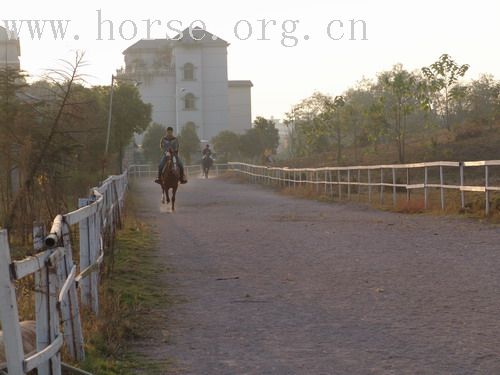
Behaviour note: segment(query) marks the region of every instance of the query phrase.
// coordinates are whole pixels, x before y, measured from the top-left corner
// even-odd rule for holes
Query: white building
[[[138,87],[144,101],[153,105],[152,120],[164,126],[172,126],[178,134],[185,124],[195,123],[200,140],[209,140],[224,130],[242,133],[252,125],[251,108],[251,81],[228,81],[227,72],[227,42],[202,29],[194,29],[191,34],[187,28],[179,40],[169,39],[139,40],[123,52],[125,59],[125,68],[117,72],[119,77],[142,82]]]
[[[0,26],[0,70],[7,67],[15,69],[20,69],[20,62],[19,58],[20,54],[20,46],[19,39],[14,35],[4,28]]]

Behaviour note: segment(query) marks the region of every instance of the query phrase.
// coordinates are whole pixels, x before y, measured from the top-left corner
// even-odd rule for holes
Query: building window
[[[195,99],[196,99],[194,95],[190,93],[189,93],[184,96],[184,109],[187,110],[195,110]]]
[[[189,81],[195,80],[194,79],[194,65],[191,63],[186,63],[183,68],[183,79]]]

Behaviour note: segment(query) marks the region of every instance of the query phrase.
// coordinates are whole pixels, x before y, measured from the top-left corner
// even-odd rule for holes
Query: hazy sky
[[[474,79],[482,73],[490,73],[500,79],[500,52],[499,48],[500,28],[500,1],[477,0],[464,6],[454,1],[395,1],[389,0],[367,1],[361,0],[341,1],[283,1],[255,0],[243,2],[229,1],[174,1],[164,2],[145,0],[133,3],[88,0],[82,2],[56,1],[12,1],[2,4],[0,25],[4,26],[3,20],[69,20],[65,40],[54,40],[50,24],[46,24],[41,40],[33,39],[25,23],[21,30],[22,68],[36,77],[45,69],[59,66],[58,59],[70,59],[76,50],[84,50],[89,64],[85,69],[90,84],[108,84],[115,70],[124,65],[122,51],[139,39],[148,37],[146,19],[152,24],[158,20],[151,28],[151,38],[173,37],[175,33],[167,25],[168,21],[173,28],[188,27],[193,20],[201,20],[206,24],[207,30],[229,42],[228,57],[229,79],[249,79],[255,84],[252,93],[252,116],[281,117],[294,104],[318,90],[337,96],[364,77],[370,78],[400,62],[408,69],[413,70],[431,64],[443,53],[448,53],[460,64],[467,63],[472,66],[465,78]],[[283,40],[283,23],[288,20],[299,21],[294,32],[288,33],[288,37],[297,37],[298,43],[293,47],[286,47],[281,44],[294,45],[293,39]],[[110,40],[109,24],[104,24],[101,30],[102,40],[98,40],[98,9],[103,19],[113,21],[114,40]],[[354,37],[358,40],[352,40],[350,23],[352,19],[365,21],[367,40],[363,40],[362,23],[357,22]],[[269,21],[264,41],[262,31],[262,19],[276,22],[276,26]],[[241,40],[248,36],[249,24],[252,28],[252,35],[246,40]],[[333,21],[330,37],[326,28]],[[287,21],[285,25],[291,32],[292,22]],[[126,40],[134,35],[134,24],[137,29],[135,39]],[[123,22],[122,36],[118,33]]]

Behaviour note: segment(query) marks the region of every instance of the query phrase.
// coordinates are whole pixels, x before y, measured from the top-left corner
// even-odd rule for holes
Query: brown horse
[[[208,179],[209,171],[213,163],[213,159],[210,156],[206,155],[202,158],[202,162],[203,176]]]
[[[169,189],[172,189],[172,211],[175,211],[175,202],[176,192],[178,188],[179,180],[179,167],[175,161],[173,151],[169,150],[167,157],[167,161],[161,175],[160,181],[162,189],[162,204],[165,204],[165,198],[167,203],[170,203]]]

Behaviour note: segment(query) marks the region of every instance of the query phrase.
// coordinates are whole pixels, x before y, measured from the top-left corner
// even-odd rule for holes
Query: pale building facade
[[[153,105],[152,120],[164,126],[171,126],[179,132],[187,124],[191,123],[195,125],[200,139],[209,141],[221,131],[226,130],[242,133],[252,125],[251,108],[251,91],[252,83],[248,81],[229,81],[227,70],[227,42],[205,31],[199,29],[193,31],[194,38],[185,30],[181,39],[177,40],[160,39],[150,40],[141,40],[128,48],[123,52],[125,59],[125,68],[117,72],[119,78],[132,79],[140,82],[138,88],[144,101]]]
[[[18,38],[10,32],[4,28],[0,26],[0,69],[5,69],[6,67],[14,69],[20,69],[20,43]]]

